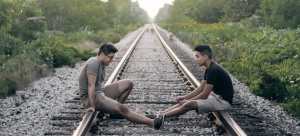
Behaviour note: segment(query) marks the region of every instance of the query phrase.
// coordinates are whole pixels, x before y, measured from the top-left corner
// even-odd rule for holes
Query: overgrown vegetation
[[[129,0],[110,0],[106,2],[99,0],[12,0],[0,0],[0,90],[0,96],[6,96],[15,93],[18,88],[22,88],[35,79],[47,75],[47,70],[65,65],[74,66],[78,60],[84,60],[95,54],[90,52],[104,42],[116,42],[127,33],[135,29],[139,26],[145,23],[148,19],[147,14],[139,7],[137,3]]]
[[[203,44],[208,44],[213,47],[215,54],[216,60],[241,81],[247,84],[250,88],[252,92],[258,95],[277,102],[283,106],[288,112],[300,118],[300,55],[300,13],[299,7],[300,1],[294,0],[285,1],[277,0],[253,0],[249,1],[233,0],[175,0],[174,5],[167,10],[162,8],[161,12],[169,12],[169,14],[160,13],[166,15],[163,19],[159,18],[160,24],[178,36],[184,41],[192,45]]]

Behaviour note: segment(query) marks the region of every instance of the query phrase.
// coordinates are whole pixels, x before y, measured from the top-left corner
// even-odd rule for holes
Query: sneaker
[[[110,114],[109,117],[111,119],[124,119],[124,117],[120,114]]]
[[[158,115],[154,120],[154,129],[158,130],[159,129],[163,126],[164,122],[165,115]]]

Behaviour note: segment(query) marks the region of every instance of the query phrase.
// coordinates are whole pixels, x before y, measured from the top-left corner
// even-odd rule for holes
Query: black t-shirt
[[[234,93],[232,82],[230,78],[230,77],[227,72],[218,65],[213,62],[212,62],[210,66],[206,69],[204,77],[204,80],[206,80],[208,84],[212,84],[213,85],[213,89],[214,93],[220,95],[223,99],[227,101],[231,104],[232,104],[233,93]]]

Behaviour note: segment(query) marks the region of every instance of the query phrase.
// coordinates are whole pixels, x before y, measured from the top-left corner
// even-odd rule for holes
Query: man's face
[[[197,63],[201,66],[203,66],[208,58],[208,56],[200,53],[201,52],[196,51],[195,54],[195,59]]]
[[[104,61],[103,62],[106,66],[110,64],[112,61],[115,54],[116,53],[109,53],[111,54],[106,54],[108,55],[103,54],[104,56]]]

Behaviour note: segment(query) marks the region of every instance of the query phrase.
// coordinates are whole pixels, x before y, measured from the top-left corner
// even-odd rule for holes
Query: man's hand
[[[85,111],[88,112],[95,112],[95,107],[90,107]]]
[[[184,96],[180,96],[176,98],[176,102],[179,103],[181,102],[179,101],[182,101],[186,98]]]

